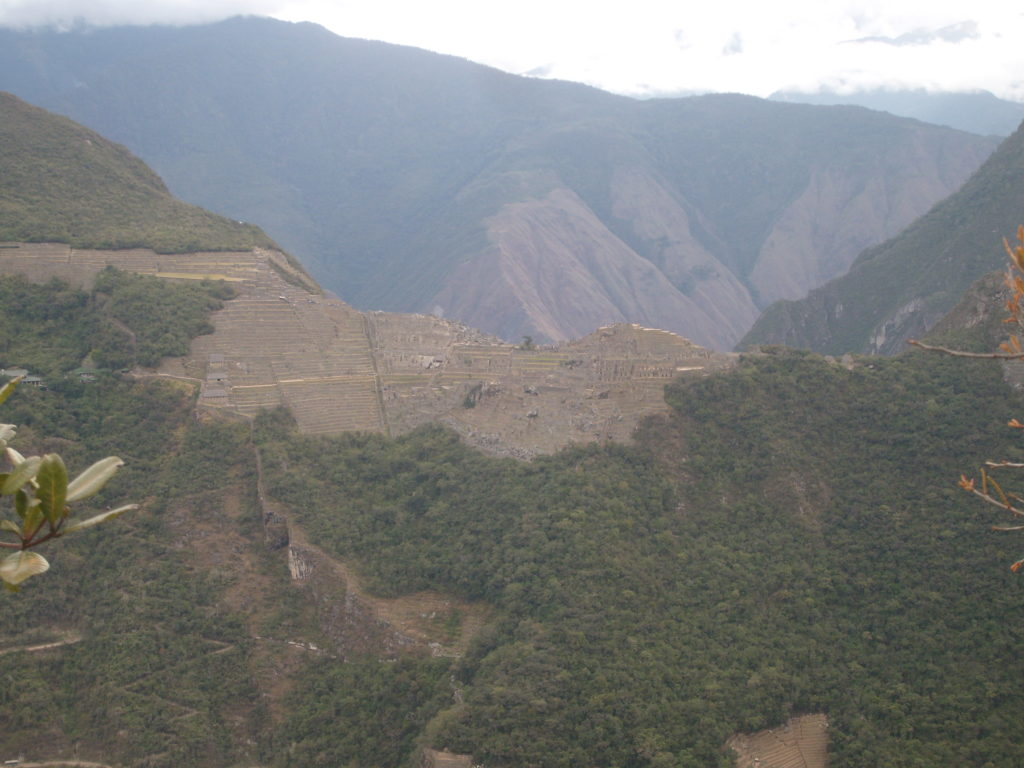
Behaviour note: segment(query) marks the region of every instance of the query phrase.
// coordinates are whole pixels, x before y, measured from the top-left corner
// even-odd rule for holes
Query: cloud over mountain
[[[813,90],[821,86],[857,90],[875,88],[925,88],[936,91],[990,91],[1003,98],[1024,99],[1024,88],[1016,74],[1024,70],[1024,51],[1018,43],[1024,33],[1024,14],[1002,0],[944,3],[897,0],[878,6],[862,0],[783,0],[770,4],[733,0],[699,6],[655,0],[636,0],[628,4],[585,4],[579,0],[521,0],[516,3],[471,3],[464,0],[438,0],[428,4],[402,0],[379,0],[373,4],[346,0],[37,0],[0,0],[0,26],[24,27],[54,25],[64,29],[92,26],[207,23],[237,15],[262,15],[289,21],[314,21],[343,36],[386,41],[459,56],[511,72],[582,82],[617,93],[645,96],[703,92],[735,92],[764,96],[779,90]]]

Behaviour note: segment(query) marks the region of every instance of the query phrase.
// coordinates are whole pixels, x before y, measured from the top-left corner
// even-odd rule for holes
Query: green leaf
[[[14,438],[16,434],[16,425],[8,424],[0,424],[0,441],[6,444],[6,442]]]
[[[22,489],[15,494],[15,509],[19,517],[24,521],[31,506],[38,508],[39,500],[31,496]]]
[[[28,578],[43,573],[49,569],[49,564],[45,558],[36,553],[22,550],[12,554],[0,561],[0,577],[6,584],[16,587]]]
[[[66,467],[58,454],[46,454],[43,458],[36,477],[38,487],[36,494],[40,501],[47,520],[55,526],[65,516],[65,507],[68,484]]]
[[[96,462],[81,473],[68,485],[66,499],[68,503],[79,501],[90,497],[99,492],[110,478],[124,463],[119,457],[111,456]]]
[[[42,460],[40,457],[31,457],[16,465],[12,471],[8,474],[0,486],[0,494],[6,495],[10,495],[21,489],[25,484],[34,478],[39,470]]]
[[[0,529],[14,533],[20,538],[21,536],[21,528],[14,522],[8,519],[2,519],[0,522]]]
[[[23,518],[23,537],[33,537],[41,525],[43,520],[43,512],[37,499],[33,499],[31,503],[27,504]]]
[[[3,403],[12,394],[18,383],[23,377],[19,376],[6,383],[0,390],[0,403]]]
[[[138,509],[139,505],[135,504],[129,504],[100,514],[90,518],[80,521],[74,521],[64,529],[64,533],[70,533],[97,525],[120,515],[125,512]]]

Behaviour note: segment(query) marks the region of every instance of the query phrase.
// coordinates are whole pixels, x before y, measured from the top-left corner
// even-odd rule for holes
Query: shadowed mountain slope
[[[110,29],[68,33],[0,31],[0,87],[74,118],[129,146],[155,168],[179,196],[237,219],[256,221],[305,263],[323,285],[360,308],[440,313],[510,339],[556,340],[582,336],[600,324],[629,321],[676,331],[706,345],[727,349],[748,329],[762,308],[777,298],[796,298],[845,270],[858,251],[891,236],[960,184],[995,147],[992,140],[857,109],[781,104],[736,95],[638,102],[574,84],[517,77],[451,57],[380,43],[340,38],[317,26],[256,19],[236,19],[203,27]]]
[[[781,343],[827,353],[852,351],[892,354],[903,349],[907,338],[919,336],[951,309],[975,280],[1004,263],[1003,237],[1011,236],[1024,217],[1024,184],[1020,183],[1024,167],[1024,127],[1009,137],[960,190],[940,203],[895,238],[860,255],[848,274],[812,291],[805,299],[795,302],[781,301],[768,309],[740,345]]]

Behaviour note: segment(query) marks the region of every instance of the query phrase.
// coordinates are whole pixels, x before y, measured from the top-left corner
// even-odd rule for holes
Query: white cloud
[[[54,26],[61,29],[67,29],[82,25],[102,26],[158,24],[180,25],[210,22],[240,14],[269,14],[282,3],[278,0],[0,0],[0,25],[14,27]]]
[[[1005,0],[956,0],[936,4],[933,0],[777,0],[772,4],[749,0],[721,0],[701,5],[673,0],[632,0],[628,3],[586,3],[581,0],[431,0],[151,0],[0,0],[0,25],[86,22],[94,24],[197,23],[244,13],[318,22],[341,35],[384,40],[457,55],[517,73],[540,71],[549,76],[586,82],[610,90],[633,94],[697,91],[734,91],[766,95],[778,89],[921,87],[937,90],[987,89],[1005,97],[1024,99],[1024,87],[1017,73],[1024,72],[1024,15]]]

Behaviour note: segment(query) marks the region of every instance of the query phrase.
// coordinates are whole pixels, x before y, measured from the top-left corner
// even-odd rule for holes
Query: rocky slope
[[[1019,181],[1024,167],[1024,129],[1018,129],[955,194],[940,202],[898,236],[861,254],[847,274],[811,292],[805,299],[793,302],[782,301],[770,307],[746,336],[741,345],[780,343],[826,353],[859,352],[891,354],[904,350],[907,338],[921,335],[948,312],[975,280],[1004,263],[1003,237],[1012,237],[1022,219],[1024,187]]]

